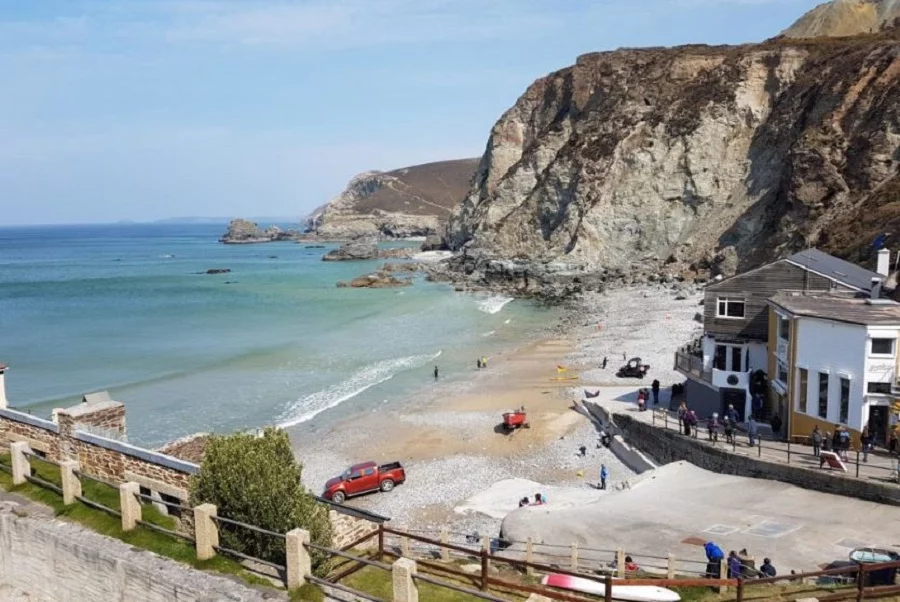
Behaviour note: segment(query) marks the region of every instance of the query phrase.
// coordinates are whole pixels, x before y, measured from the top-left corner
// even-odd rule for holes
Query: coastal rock
[[[876,32],[892,25],[900,16],[900,0],[833,0],[815,7],[804,15],[781,35],[791,38],[812,38],[852,36]]]
[[[463,159],[412,166],[388,172],[370,171],[355,176],[341,194],[313,212],[308,219],[307,229],[319,237],[338,240],[360,237],[408,238],[432,235],[441,230],[452,211],[465,196],[478,163],[478,159]]]
[[[212,268],[207,270],[206,270],[205,274],[211,275],[218,274],[223,274],[230,273],[232,270],[229,268]]]
[[[365,275],[355,278],[349,282],[338,282],[336,287],[343,288],[347,287],[354,288],[386,288],[410,286],[412,283],[411,279],[400,279],[385,271],[380,271]]]
[[[776,257],[814,245],[844,257],[870,240],[871,231],[887,221],[890,233],[900,226],[900,209],[890,191],[900,189],[900,41],[897,29],[851,39],[802,40],[776,39],[761,44],[732,47],[687,46],[668,49],[632,49],[582,55],[574,65],[537,80],[493,127],[471,191],[452,219],[444,240],[457,253],[452,262],[460,280],[524,294],[556,294],[592,289],[605,283],[630,284],[660,273],[683,279],[715,277],[755,267]]]
[[[437,234],[431,234],[426,237],[426,239],[421,246],[421,251],[425,252],[445,250],[447,248],[442,237]]]
[[[377,241],[374,239],[359,239],[348,242],[342,245],[337,249],[330,251],[323,256],[322,261],[340,261],[375,259],[378,255]]]
[[[248,244],[261,243],[285,240],[292,240],[300,234],[294,230],[289,230],[285,231],[274,225],[268,227],[263,230],[259,227],[257,223],[242,219],[234,219],[229,224],[227,231],[218,241],[225,244]]]

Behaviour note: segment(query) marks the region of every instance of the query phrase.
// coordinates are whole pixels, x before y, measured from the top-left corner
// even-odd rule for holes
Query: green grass
[[[237,562],[224,556],[217,556],[205,561],[197,560],[195,548],[191,542],[170,536],[139,525],[129,533],[121,530],[121,518],[78,502],[70,506],[63,505],[62,496],[51,490],[29,482],[19,486],[12,485],[12,476],[5,471],[0,471],[0,487],[8,491],[17,493],[51,508],[56,516],[82,525],[98,533],[118,539],[131,545],[189,565],[200,570],[214,571],[237,576],[249,584],[271,586],[271,582],[250,572]],[[88,479],[82,479],[82,497],[116,510],[120,510],[119,490]],[[32,476],[61,486],[59,467],[31,458]],[[171,530],[175,529],[175,518],[161,513],[150,505],[142,505],[142,520]],[[0,454],[0,463],[10,466],[9,454]],[[301,600],[315,600],[315,598],[297,598]]]

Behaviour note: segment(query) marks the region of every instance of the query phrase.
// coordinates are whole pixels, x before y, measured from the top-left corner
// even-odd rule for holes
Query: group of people
[[[742,549],[740,552],[730,551],[726,560],[727,568],[727,578],[732,579],[757,577],[764,578],[777,576],[777,571],[769,558],[765,558],[759,569],[753,568],[747,561],[749,555],[746,549]],[[713,542],[709,541],[704,546],[707,562],[706,577],[711,578],[720,578],[720,562],[726,559],[723,550]]]
[[[646,411],[649,400],[652,392],[653,405],[659,405],[660,382],[657,380],[653,380],[650,390],[643,388],[639,389],[637,399],[639,411]]]
[[[487,368],[487,358],[483,356],[481,357],[476,359],[476,365],[478,369]]]
[[[543,505],[547,503],[547,499],[544,495],[540,493],[536,493],[534,502],[531,502],[529,496],[524,496],[519,502],[519,507],[530,506],[538,506]]]
[[[736,443],[735,437],[740,419],[740,415],[731,403],[729,404],[724,417],[720,417],[717,412],[712,413],[706,420],[706,426],[708,434],[708,440],[712,442],[718,442],[719,431],[720,427],[723,429],[726,443],[732,444]],[[696,436],[699,420],[695,411],[688,408],[686,402],[682,401],[678,409],[678,416],[682,432],[688,436]],[[747,432],[750,446],[754,446],[759,438],[759,426],[752,415],[747,422]]]

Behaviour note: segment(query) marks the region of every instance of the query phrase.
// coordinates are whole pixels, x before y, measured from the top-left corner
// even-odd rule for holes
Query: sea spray
[[[337,384],[292,402],[282,414],[278,426],[282,428],[290,427],[310,420],[324,411],[335,407],[372,387],[391,379],[397,374],[406,370],[421,367],[441,356],[442,350],[430,355],[418,355],[379,361],[360,369],[347,379]]]
[[[485,313],[492,314],[500,313],[504,306],[513,301],[514,298],[498,296],[493,296],[480,300],[478,303],[479,310]]]

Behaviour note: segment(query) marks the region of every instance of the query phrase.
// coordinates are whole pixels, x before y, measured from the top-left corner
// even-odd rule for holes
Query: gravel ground
[[[475,452],[406,464],[408,481],[390,494],[374,494],[351,500],[352,505],[392,517],[395,523],[416,530],[436,532],[445,526],[455,533],[498,534],[501,521],[473,513],[459,514],[452,509],[500,480],[518,477],[553,486],[587,487],[596,482],[601,462],[610,469],[612,483],[632,478],[634,474],[609,451],[599,446],[599,435],[593,423],[584,418],[570,434],[550,442],[522,448],[500,458]],[[638,380],[624,381],[613,376],[626,357],[638,356],[651,365],[650,379],[657,378],[666,386],[681,379],[673,369],[675,350],[701,332],[703,327],[692,318],[703,309],[698,302],[703,294],[695,288],[674,290],[660,285],[589,295],[580,306],[566,315],[556,331],[577,341],[576,349],[567,360],[572,367],[581,367],[580,385],[566,390],[570,399],[580,399],[583,387],[604,384],[640,384]],[[446,412],[434,407],[448,392],[435,390],[427,399],[417,398],[414,403],[401,403],[382,417],[414,427],[438,427],[463,441],[474,439],[483,431],[486,420],[496,420],[496,412]],[[317,442],[300,444],[305,459],[304,482],[318,494],[326,479],[354,460],[353,455],[378,438],[377,426],[354,434],[352,447],[341,444],[338,437],[316,437]],[[455,384],[456,393],[478,385],[478,375],[467,384]],[[610,359],[606,370],[584,368],[599,365],[605,355]],[[577,451],[583,444],[588,456],[581,458]]]

